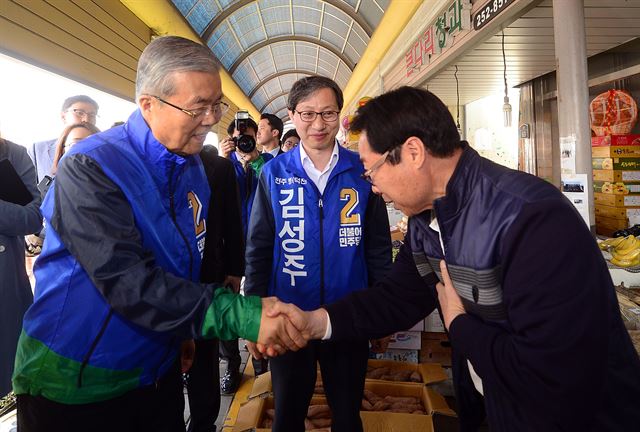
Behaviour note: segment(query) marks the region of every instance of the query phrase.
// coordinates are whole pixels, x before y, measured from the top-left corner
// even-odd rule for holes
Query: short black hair
[[[426,90],[407,86],[403,86],[372,99],[358,110],[350,128],[354,132],[366,132],[369,144],[374,151],[380,154],[399,147],[409,138],[413,136],[421,139],[427,149],[436,157],[447,157],[452,155],[455,149],[464,147],[466,143],[460,140],[460,136],[452,116],[443,102],[432,93]],[[389,161],[393,164],[399,163],[399,152],[390,152]]]
[[[257,132],[258,127],[256,123],[252,118],[248,118],[247,121],[247,129],[253,129],[255,133],[256,132]],[[229,125],[227,129],[227,132],[229,136],[233,136],[233,134],[235,130],[235,118],[234,118]]]
[[[281,145],[289,138],[293,136],[294,137],[298,138],[299,141],[301,139],[297,133],[296,129],[290,129],[290,130],[286,132],[283,136],[281,141]]]
[[[334,92],[339,110],[342,110],[344,101],[343,95],[342,91],[336,82],[326,77],[314,75],[312,76],[305,77],[295,82],[290,90],[287,104],[287,108],[291,111],[295,110],[299,102],[308,98],[312,94],[322,89],[327,88],[331,89]]]
[[[283,122],[280,118],[273,114],[267,113],[262,113],[260,119],[263,120],[261,119],[266,119],[271,127],[272,129],[276,129],[278,132],[278,138],[279,140],[282,135],[284,126]]]
[[[74,104],[80,102],[86,103],[90,104],[94,106],[97,112],[99,110],[99,106],[95,100],[88,96],[84,95],[77,95],[68,98],[64,100],[61,111],[63,112],[67,110]]]

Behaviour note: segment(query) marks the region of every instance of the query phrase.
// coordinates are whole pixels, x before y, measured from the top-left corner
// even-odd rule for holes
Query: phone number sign
[[[483,6],[474,14],[472,19],[473,23],[474,30],[479,30],[516,0],[492,0]]]

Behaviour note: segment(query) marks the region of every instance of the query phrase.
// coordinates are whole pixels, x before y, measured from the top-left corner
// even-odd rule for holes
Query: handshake
[[[309,312],[303,311],[292,304],[281,302],[275,297],[262,298],[262,312],[258,339],[257,343],[248,342],[247,347],[252,356],[260,360],[263,356],[274,357],[284,353],[288,350],[296,351],[301,348],[305,347],[308,341],[314,339],[322,339],[326,332],[328,321],[328,313],[323,309],[319,309]]]

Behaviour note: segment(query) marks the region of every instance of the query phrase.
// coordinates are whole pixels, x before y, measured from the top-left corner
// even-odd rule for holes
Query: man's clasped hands
[[[322,308],[311,311],[304,311],[292,304],[282,302],[275,297],[262,298],[262,308],[261,323],[257,343],[247,342],[247,347],[252,356],[259,360],[262,356],[273,357],[284,353],[288,350],[296,351],[301,348],[305,347],[308,341],[314,339],[322,339],[326,336],[329,316],[326,310]],[[444,320],[445,327],[448,329],[451,323],[457,316],[465,313],[464,307],[452,283],[445,261],[441,260],[440,265],[442,280],[435,285]]]
[[[323,309],[319,309],[309,312],[304,311],[292,304],[282,302],[275,297],[262,298],[262,306],[261,323],[257,343],[247,341],[247,348],[254,358],[260,359],[264,356],[273,357],[284,353],[289,350],[295,351],[306,346],[308,341],[314,339],[321,339],[325,335],[328,318],[327,312]]]

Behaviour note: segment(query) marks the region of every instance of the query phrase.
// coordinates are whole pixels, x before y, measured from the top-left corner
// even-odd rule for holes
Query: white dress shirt
[[[339,159],[338,144],[336,140],[328,165],[321,170],[316,167],[304,149],[304,145],[301,141],[300,146],[300,155],[303,168],[311,180],[317,187],[321,194],[323,193],[331,173],[337,164]]]

